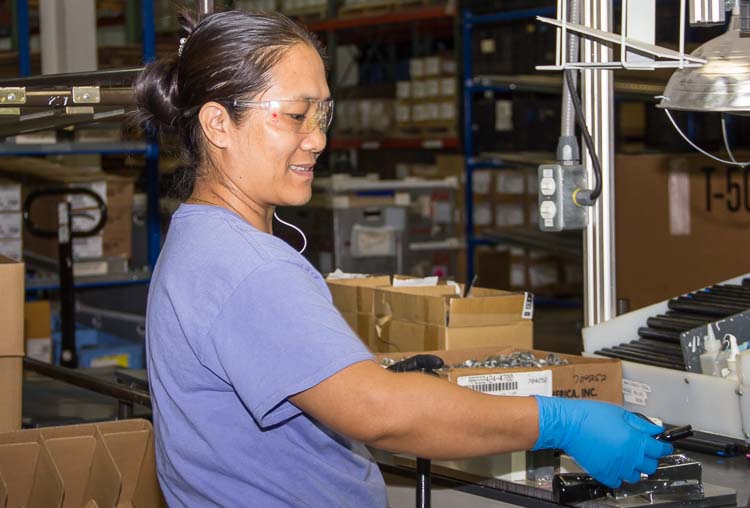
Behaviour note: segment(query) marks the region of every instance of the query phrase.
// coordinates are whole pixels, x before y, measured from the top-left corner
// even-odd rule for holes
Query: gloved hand
[[[651,474],[656,471],[659,457],[670,454],[673,448],[670,444],[658,441],[652,437],[662,432],[662,428],[641,417],[612,404],[600,402],[537,396],[539,415],[539,437],[533,449],[561,449],[570,456],[595,479],[611,488],[619,487],[622,482],[635,483],[639,481],[641,473]]]

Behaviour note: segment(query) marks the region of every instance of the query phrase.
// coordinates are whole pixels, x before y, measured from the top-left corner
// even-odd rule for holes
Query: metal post
[[[19,63],[19,76],[29,76],[31,72],[30,33],[28,2],[27,0],[17,0],[15,13],[17,30],[16,32]]]
[[[148,255],[150,270],[154,270],[161,246],[160,214],[159,205],[159,156],[158,133],[150,129],[145,133],[148,145],[145,159],[147,178],[147,225]],[[141,0],[141,15],[143,39],[143,62],[147,63],[156,59],[156,44],[154,14],[154,0]]]
[[[584,322],[588,326],[607,321],[615,316],[616,306],[616,290],[614,220],[614,167],[613,74],[611,70],[588,69],[583,71],[582,80],[583,102],[586,119],[602,169],[602,192],[591,212],[591,219],[585,233],[584,248]],[[612,24],[612,0],[583,0],[582,23],[587,26],[611,32]],[[584,38],[582,60],[586,62],[611,61],[612,49]],[[591,183],[594,178],[590,155],[586,149],[584,160]]]
[[[214,11],[214,0],[200,0],[200,10],[201,14],[205,15],[212,14]]]
[[[473,94],[470,88],[473,84],[472,39],[473,24],[471,18],[471,13],[465,9],[462,14],[463,69],[462,73],[464,90],[463,97],[463,128],[464,132],[463,141],[465,160],[465,209],[466,260],[467,264],[466,274],[467,278],[466,282],[473,280],[475,269],[474,263],[475,259],[475,254],[473,206],[473,167],[472,162],[474,155],[472,123],[473,119],[472,111],[473,107]]]

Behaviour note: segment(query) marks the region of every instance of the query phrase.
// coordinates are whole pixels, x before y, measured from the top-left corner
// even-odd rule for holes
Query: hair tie
[[[183,37],[179,39],[178,57],[179,55],[181,58],[183,51],[184,47],[188,39],[188,37]]]

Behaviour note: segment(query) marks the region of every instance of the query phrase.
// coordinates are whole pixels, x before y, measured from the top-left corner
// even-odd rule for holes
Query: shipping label
[[[457,378],[458,385],[487,394],[509,396],[529,396],[533,395],[552,396],[552,370],[543,370],[545,371],[520,372],[462,376]]]
[[[626,379],[622,379],[623,391],[623,396],[626,403],[642,406],[646,406],[648,395],[651,391],[650,386],[644,383]]]
[[[0,239],[16,239],[21,238],[22,226],[22,217],[21,213],[0,213]]]
[[[533,294],[528,292],[524,292],[524,302],[522,312],[522,319],[529,319],[529,320],[533,319],[534,311],[534,299]]]
[[[70,184],[69,187],[84,188],[88,189],[99,195],[106,205],[107,201],[107,184],[104,180],[99,182],[87,183],[80,183]],[[89,196],[79,195],[72,195],[67,198],[73,209],[92,208],[96,208],[97,204],[95,200]]]
[[[0,186],[0,212],[11,211],[20,211],[21,207],[21,190],[20,185],[6,185]]]

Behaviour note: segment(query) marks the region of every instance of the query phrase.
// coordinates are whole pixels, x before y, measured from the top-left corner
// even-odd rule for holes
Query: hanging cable
[[[303,231],[298,227],[290,223],[283,220],[274,212],[274,216],[277,221],[297,231],[302,237],[303,241],[303,245],[299,252],[300,254],[304,253],[307,246],[307,239]]]
[[[721,117],[722,134],[723,138],[725,147],[731,161],[737,164],[737,161],[733,154],[729,141],[727,130],[726,121],[726,114],[722,112]]]
[[[573,71],[568,69],[564,71],[565,78],[569,88],[571,91],[570,96],[573,104],[577,122],[581,131],[592,162],[595,178],[595,184],[593,190],[581,190],[576,195],[576,201],[579,205],[588,206],[592,206],[601,194],[602,182],[602,172],[600,162],[595,150],[594,143],[588,130],[583,112],[582,106],[575,87]]]
[[[719,158],[700,148],[687,137],[676,123],[668,109],[664,108],[665,113],[676,130],[687,143],[696,150],[706,156],[716,161],[724,164],[738,166],[744,168],[750,166],[750,162],[739,162],[730,160],[730,161]],[[660,95],[657,99],[663,98]],[[730,157],[734,158],[730,153]]]

